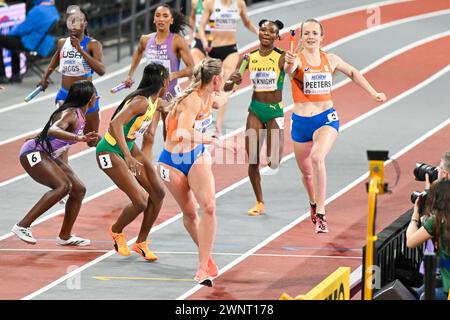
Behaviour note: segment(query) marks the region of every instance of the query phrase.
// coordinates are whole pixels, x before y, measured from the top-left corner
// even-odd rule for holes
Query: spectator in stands
[[[442,288],[436,288],[436,299],[443,300],[447,299],[450,287],[450,182],[449,178],[450,168],[450,152],[445,152],[438,167],[439,171],[438,180],[432,184],[428,193],[425,209],[425,215],[428,216],[422,227],[419,228],[419,199],[415,202],[414,210],[410,224],[407,230],[407,247],[413,248],[418,246],[430,239],[433,239],[435,249],[440,259],[440,270],[442,278]]]
[[[39,55],[44,57],[50,54],[55,45],[55,40],[53,36],[47,34],[49,30],[60,17],[53,0],[35,0],[33,4],[33,8],[29,11],[25,20],[10,31],[8,35],[0,35],[0,83],[15,82],[21,82],[22,80],[20,73],[20,51],[36,51]],[[12,50],[12,75],[11,79],[6,79],[5,69],[3,59],[2,48]]]

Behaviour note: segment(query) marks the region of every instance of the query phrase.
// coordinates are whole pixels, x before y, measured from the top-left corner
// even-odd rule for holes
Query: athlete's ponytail
[[[118,106],[113,115],[111,120],[120,112],[125,104],[136,96],[143,96],[148,98],[153,95],[159,92],[159,90],[163,87],[165,79],[169,77],[168,71],[163,65],[156,63],[150,63],[145,67],[141,81],[137,89],[124,98],[120,105]]]
[[[55,121],[54,120],[58,114],[70,108],[81,108],[87,105],[92,98],[95,92],[95,88],[92,82],[88,80],[80,80],[73,83],[69,90],[67,98],[64,102],[58,109],[53,112],[48,121],[39,135],[35,139],[37,144],[41,145],[44,150],[50,155],[53,151],[48,135],[48,131]]]
[[[208,57],[200,61],[199,64],[194,67],[193,73],[194,79],[188,88],[181,94],[174,99],[169,108],[172,109],[176,104],[180,102],[185,98],[191,93],[202,86],[202,85],[210,83],[212,81],[213,77],[220,74],[222,70],[222,62],[221,60]]]

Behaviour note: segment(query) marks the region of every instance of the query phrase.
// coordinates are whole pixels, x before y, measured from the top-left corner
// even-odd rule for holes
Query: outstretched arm
[[[243,23],[246,28],[252,32],[256,34],[258,34],[259,30],[254,23],[250,20],[248,16],[247,11],[246,5],[244,0],[240,0],[238,3],[239,13]]]
[[[124,82],[128,85],[126,86],[131,87],[133,81],[132,79],[135,72],[141,60],[149,39],[149,35],[142,35],[140,39],[138,48],[136,50],[133,55],[132,60],[128,74],[126,79]]]
[[[330,53],[329,56],[330,62],[335,69],[340,71],[347,75],[351,80],[362,88],[368,93],[370,94],[373,99],[377,101],[382,102],[386,101],[386,97],[384,93],[376,91],[362,74],[355,68],[346,62],[336,55]]]

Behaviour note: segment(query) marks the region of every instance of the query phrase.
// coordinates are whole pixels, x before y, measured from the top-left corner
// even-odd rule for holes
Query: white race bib
[[[139,130],[136,131],[132,133],[133,136],[137,138],[143,136],[143,135],[150,125],[152,121],[150,120],[146,121],[144,121],[139,129]]]
[[[275,118],[275,120],[279,128],[279,129],[284,130],[284,117],[277,117],[279,118]]]
[[[112,162],[109,154],[103,154],[105,155],[100,155],[98,156],[101,168],[103,169],[107,169],[112,168]]]
[[[334,122],[339,120],[338,115],[336,111],[335,111],[331,113],[330,112],[327,116],[328,120],[327,124],[328,123]]]
[[[277,76],[276,71],[253,71],[250,73],[250,77],[255,91],[273,91],[277,90],[277,81],[276,83]]]
[[[74,48],[72,46],[70,42],[70,38],[68,38],[65,43],[60,52],[60,64],[59,70],[63,75],[68,76],[76,77],[78,76],[82,76],[91,72],[91,69],[81,54]]]
[[[28,154],[27,153],[27,158],[30,165],[32,167],[42,161],[41,157],[40,152],[33,152]]]
[[[153,58],[148,58],[148,64],[151,63],[155,63],[163,65],[168,71],[169,75],[171,72],[171,61],[169,60],[164,59],[160,59],[160,57],[157,57]]]
[[[161,165],[160,166],[160,174],[161,178],[165,181],[170,182],[170,170],[166,168]]]
[[[195,129],[200,132],[204,133],[208,127],[212,124],[212,115],[200,120],[195,120],[194,123],[194,129]]]
[[[305,95],[315,95],[328,94],[331,92],[332,82],[332,77],[331,73],[304,73],[303,82],[303,91]]]

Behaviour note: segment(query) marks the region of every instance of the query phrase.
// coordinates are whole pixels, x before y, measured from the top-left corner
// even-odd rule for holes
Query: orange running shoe
[[[248,211],[248,215],[252,216],[256,216],[260,215],[264,213],[264,203],[258,201],[253,208],[252,208]]]
[[[109,231],[109,233],[112,238],[114,242],[114,247],[116,251],[117,252],[121,255],[124,256],[128,256],[132,253],[131,252],[126,242],[125,235],[124,233],[116,233],[112,231],[112,226],[110,226]]]
[[[218,274],[218,268],[212,257],[213,256],[209,256],[208,262],[207,273],[212,277],[216,277]]]
[[[148,245],[149,245],[151,241],[149,240],[139,243],[135,242],[132,246],[132,250],[139,254],[143,256],[145,260],[150,261],[154,261],[158,260],[158,258],[150,249],[149,251]]]
[[[194,278],[194,280],[198,282],[200,284],[208,287],[212,287],[213,285],[213,280],[210,274],[204,270],[200,269],[199,269],[196,274]]]

